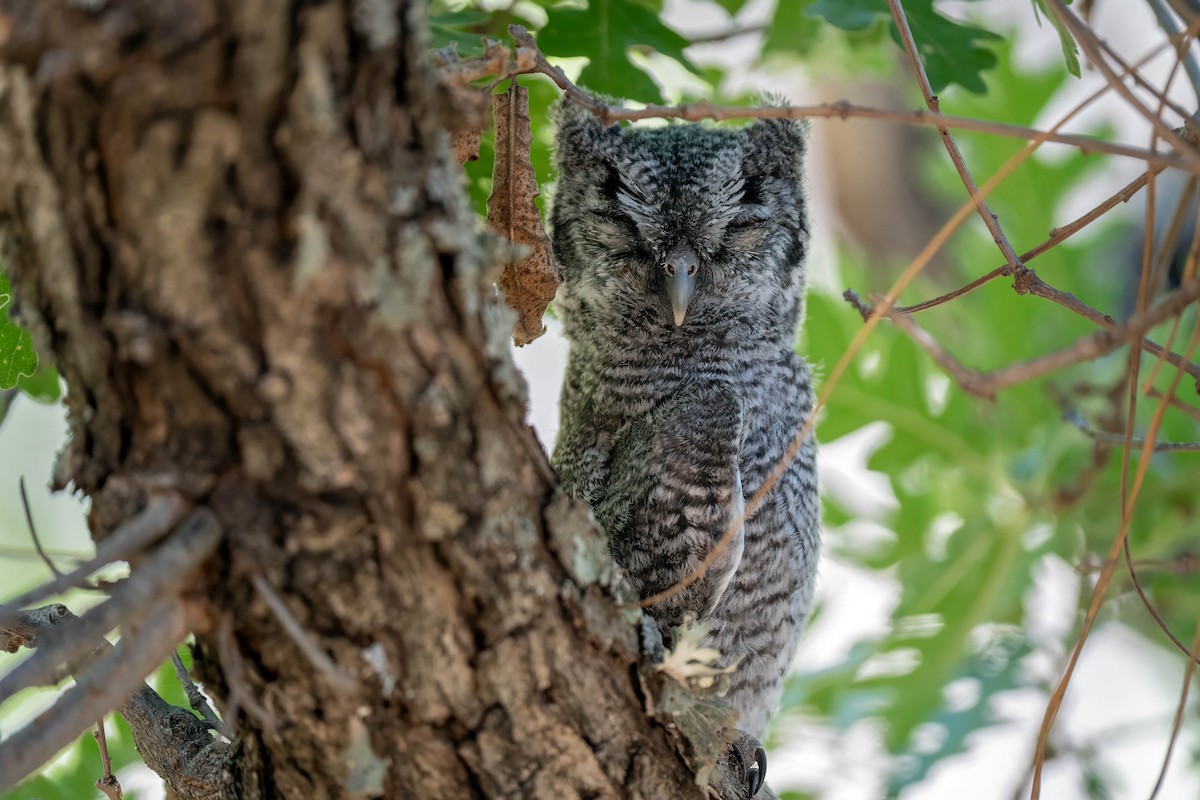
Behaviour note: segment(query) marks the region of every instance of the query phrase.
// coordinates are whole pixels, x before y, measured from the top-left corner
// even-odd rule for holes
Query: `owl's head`
[[[641,127],[603,126],[594,115],[564,100],[559,106],[556,151],[558,178],[552,205],[553,245],[564,279],[559,301],[569,321],[609,322],[667,329],[740,325],[752,331],[776,331],[791,337],[801,312],[804,261],[808,238],[803,179],[806,127],[793,120],[759,120],[739,130],[699,124]]]

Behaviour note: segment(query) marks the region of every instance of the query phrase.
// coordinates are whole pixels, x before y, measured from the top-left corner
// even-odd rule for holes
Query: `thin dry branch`
[[[186,577],[215,550],[222,536],[222,528],[210,510],[202,507],[193,511],[175,533],[141,563],[135,573],[115,586],[110,598],[73,623],[55,627],[38,646],[37,652],[0,680],[0,703],[5,702],[20,690],[43,683],[65,662],[72,671],[78,669],[78,659],[87,657],[105,635],[134,615],[170,599],[183,588]],[[164,660],[170,651],[160,654]]]
[[[40,601],[49,596],[76,586],[91,573],[112,562],[128,559],[159,539],[179,521],[187,509],[186,503],[181,495],[172,492],[152,496],[143,510],[118,528],[98,545],[96,556],[81,564],[66,574],[24,593],[0,606],[0,618],[18,611],[23,607]]]
[[[1095,441],[1124,446],[1141,446],[1145,443],[1143,437],[1134,436],[1128,437],[1124,434],[1118,434],[1097,430],[1091,427],[1083,417],[1075,410],[1068,410],[1063,413],[1063,419],[1078,429],[1091,439]],[[1159,442],[1154,445],[1153,452],[1200,452],[1200,442],[1187,442],[1181,443]]]
[[[1045,282],[1031,270],[1026,268],[1013,284],[1019,294],[1028,294],[1047,299],[1088,319],[1103,328],[1114,331],[1119,325],[1113,318],[1084,303],[1072,294],[1061,291]],[[1168,349],[1143,336],[1140,345],[1142,350],[1154,356],[1161,358],[1192,377],[1200,392],[1200,366],[1179,354]]]
[[[1133,513],[1129,504],[1128,487],[1128,466],[1133,444],[1132,432],[1139,400],[1138,391],[1140,360],[1131,352],[1126,374],[1126,383],[1128,387],[1128,406],[1121,464],[1121,500],[1122,516]],[[1168,639],[1193,663],[1196,658],[1194,645],[1189,649],[1171,629],[1146,592],[1139,577],[1128,535],[1122,545],[1125,563],[1133,588],[1148,614]],[[1154,183],[1151,179],[1146,221],[1145,243],[1136,307],[1140,310],[1144,308],[1156,285],[1151,273],[1152,267],[1151,259],[1154,234]],[[1159,244],[1159,262],[1165,262],[1174,250],[1184,213],[1191,201],[1190,191],[1185,191],[1179,198],[1167,236]],[[1197,256],[1200,252],[1200,225],[1193,230],[1184,280],[1190,280],[1195,274]],[[1170,350],[1181,325],[1182,315],[1175,318],[1165,349]],[[1155,379],[1164,361],[1161,355],[1154,363],[1146,380],[1148,385]],[[1179,68],[1179,54],[1167,82],[1167,89]],[[1188,180],[1189,190],[1194,190],[1195,177]]]
[[[1153,165],[1147,171],[1089,211],[1066,225],[1051,230],[1048,239],[1020,256],[1019,260],[1026,265],[1035,258],[1074,235],[1119,204],[1127,202],[1165,167]],[[1008,274],[1008,262],[1001,266],[960,288],[927,301],[898,309],[905,313],[912,313],[928,309],[962,296],[1000,276]],[[1170,37],[1167,42],[1152,48],[1131,65],[1123,64],[1124,73],[1137,75],[1136,70],[1161,52],[1169,42],[1186,44],[1200,25],[1200,16],[1189,29],[1177,37]],[[1111,89],[1110,85],[1106,84],[1079,103],[1056,123],[1051,130],[1055,132],[1084,108]],[[1191,132],[1181,128],[1178,133],[1185,141],[1194,142],[1194,137]]]
[[[519,42],[515,53],[502,43],[494,40],[485,39],[483,56],[470,59],[459,59],[456,42],[434,52],[433,59],[439,81],[449,87],[463,87],[482,79],[502,75],[527,72],[535,66],[537,56],[536,45],[532,49]]]
[[[1050,142],[1074,146],[1086,154],[1097,153],[1125,156],[1156,165],[1200,172],[1200,155],[1193,161],[1183,156],[1114,143],[1083,135],[1048,132],[1011,124],[943,114],[922,110],[903,112],[862,106],[845,101],[805,106],[776,106],[748,107],[719,105],[706,102],[672,105],[648,105],[640,109],[607,104],[589,94],[571,82],[561,70],[550,63],[538,50],[535,63],[530,69],[502,75],[507,78],[517,74],[545,74],[574,102],[590,111],[606,123],[661,118],[671,118],[689,121],[772,118],[802,119],[807,118],[849,119],[860,118],[939,128],[970,130],[1040,143]],[[508,30],[519,46],[537,49],[532,38],[522,26],[512,25]]]
[[[1147,172],[1140,176],[1087,212],[1069,223],[1051,230],[1049,238],[1019,257],[1020,262],[1026,264],[1074,235],[1119,204],[1128,202],[1140,190],[1145,187],[1150,177],[1162,171],[1161,167],[1153,167]],[[1006,265],[1002,265],[960,288],[923,302],[898,308],[901,313],[914,313],[932,308],[960,297],[1005,274]]]
[[[1182,686],[1180,700],[1177,706],[1173,721],[1167,749],[1163,761],[1162,766],[1149,800],[1154,800],[1161,790],[1182,725],[1183,718],[1186,708],[1189,691],[1196,665],[1196,661],[1190,659],[1186,668]],[[1191,646],[1191,652],[1195,652],[1200,646],[1200,620],[1198,620]]]
[[[115,708],[128,705],[139,686],[144,687],[144,677],[155,670],[172,647],[188,633],[188,623],[182,603],[177,600],[158,603],[153,623],[137,638],[125,638],[115,647],[109,646],[77,679],[77,685],[63,694],[53,706],[0,744],[0,789],[13,786],[51,758],[105,713]]]
[[[1166,395],[1155,388],[1150,388],[1145,392],[1146,396],[1155,399],[1160,399],[1167,398],[1169,405],[1182,411],[1200,422],[1200,409],[1186,404],[1174,397],[1166,398]]]
[[[1000,225],[997,217],[983,198],[979,196],[979,189],[948,127],[939,126],[937,129],[959,176],[976,206],[976,210],[984,222],[1007,263],[1007,274],[1015,273],[1021,267],[1021,262]],[[922,62],[905,13],[900,0],[887,0],[894,22],[927,106],[932,112],[940,114],[940,103],[933,90]]]
[[[1072,294],[1061,291],[1046,282],[1027,266],[1022,266],[1015,277],[1013,288],[1019,294],[1027,294],[1049,300],[1068,309],[1102,327],[1111,329],[1117,326],[1116,320],[1083,302]],[[1025,265],[1053,247],[1069,238],[1119,203],[1127,201],[1149,181],[1159,170],[1153,169],[1128,184],[1091,210],[1069,223],[1051,231],[1050,238],[1019,257]],[[894,309],[896,313],[911,314],[929,309],[958,298],[1006,273],[1006,264],[953,291],[920,303]],[[1150,339],[1142,338],[1141,348],[1152,355],[1164,357],[1166,361],[1189,374],[1200,383],[1200,367]]]
[[[1174,396],[1183,372],[1176,372],[1164,397],[1159,403],[1149,424],[1133,483],[1123,504],[1121,524],[1103,569],[1098,578],[1079,634],[1063,674],[1050,697],[1039,732],[1033,760],[1031,800],[1037,800],[1040,796],[1042,772],[1051,728],[1061,705],[1085,643],[1099,613],[1100,607],[1111,583],[1117,556],[1126,546],[1133,510],[1151,460],[1153,444],[1156,440],[1170,397]],[[1200,320],[1198,320],[1185,355],[1190,359],[1200,342]],[[1124,450],[1124,458],[1128,458],[1129,450]]]
[[[30,535],[38,554],[54,576],[59,579],[63,578],[63,575],[46,552],[42,545],[35,526],[29,501],[24,476],[20,476],[19,481],[19,492]]]
[[[183,687],[190,706],[208,723],[211,729],[219,731],[223,728],[221,720],[188,673],[177,649],[172,655],[172,661],[178,680]]]
[[[349,693],[356,690],[358,684],[340,668],[320,647],[291,613],[283,601],[260,574],[252,576],[252,583],[256,591],[270,609],[277,620],[305,657],[328,681],[338,691]]]
[[[120,784],[112,772],[111,759],[108,752],[104,721],[102,716],[97,723],[92,735],[97,744],[102,766],[102,777],[94,783],[95,787],[107,796],[111,800],[122,800],[123,794]]]
[[[1182,575],[1188,575],[1200,572],[1200,555],[1189,552],[1184,552],[1172,558],[1143,558],[1134,560],[1134,565],[1138,571],[1146,570]],[[1104,568],[1105,564],[1097,558],[1085,558],[1075,565],[1075,572],[1080,575],[1087,575],[1099,572]]]
[[[1151,601],[1142,584],[1139,575],[1139,571],[1142,567],[1145,560],[1137,560],[1133,559],[1130,545],[1127,537],[1123,547],[1125,564],[1130,578],[1131,584],[1147,612],[1156,624],[1172,644],[1190,661],[1195,662],[1197,658],[1194,645],[1191,649],[1172,631],[1164,618]],[[1187,563],[1184,559],[1176,569],[1163,569],[1159,571],[1170,571],[1179,574],[1187,574],[1188,570],[1184,569]]]
[[[873,297],[874,306],[865,305],[853,290],[847,290],[843,296],[868,320],[880,315],[886,317],[921,347],[950,374],[965,392],[991,400],[1002,390],[1067,366],[1098,358],[1112,352],[1155,325],[1181,313],[1186,306],[1200,297],[1200,280],[1193,280],[1170,295],[1155,307],[1132,317],[1126,322],[1077,340],[1073,345],[1026,361],[1016,363],[991,372],[982,372],[966,367],[947,351],[909,316]]]
[[[1102,51],[1102,47],[1094,32],[1063,4],[1062,0],[1049,0],[1049,7],[1068,29],[1093,64],[1102,74],[1110,86],[1128,102],[1131,107],[1147,120],[1158,134],[1178,153],[1184,157],[1192,172],[1200,168],[1200,154],[1175,131],[1168,126],[1125,85],[1123,77],[1117,74],[1108,63]]]

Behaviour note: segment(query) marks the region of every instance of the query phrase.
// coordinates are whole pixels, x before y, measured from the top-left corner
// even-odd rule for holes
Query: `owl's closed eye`
[[[565,104],[559,112],[558,181],[552,209],[556,254],[562,268],[566,292],[587,299],[594,313],[644,318],[658,325],[717,324],[756,308],[763,313],[788,313],[779,297],[796,295],[798,271],[806,242],[801,160],[804,138],[800,124],[786,120],[761,120],[741,129],[691,124],[651,128],[605,126],[584,110]]]

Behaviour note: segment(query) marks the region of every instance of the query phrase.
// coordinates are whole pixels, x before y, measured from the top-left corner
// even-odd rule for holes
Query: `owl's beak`
[[[698,269],[698,257],[692,249],[685,245],[677,248],[668,259],[665,267],[668,277],[667,291],[673,308],[675,326],[681,326],[684,322],[688,306],[696,287],[696,276]]]

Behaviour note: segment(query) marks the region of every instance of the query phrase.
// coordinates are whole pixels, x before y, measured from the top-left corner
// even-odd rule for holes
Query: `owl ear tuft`
[[[622,132],[618,125],[604,126],[596,116],[564,95],[554,107],[553,117],[557,127],[555,146],[556,157],[560,171],[584,164],[593,164],[597,162],[611,163],[617,155]]]
[[[759,119],[743,130],[745,141],[744,169],[748,174],[798,176],[802,173],[808,134],[808,125],[805,120],[781,119]]]

